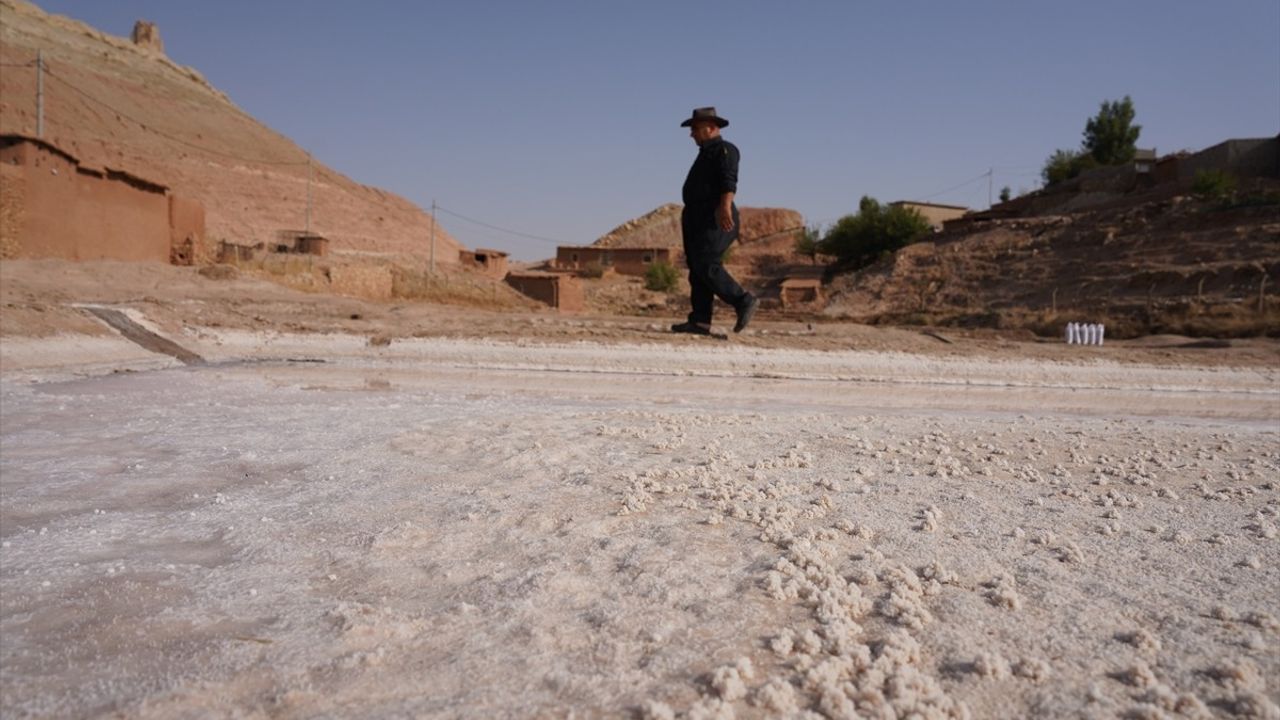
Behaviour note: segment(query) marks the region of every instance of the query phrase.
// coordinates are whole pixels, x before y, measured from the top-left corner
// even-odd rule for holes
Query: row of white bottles
[[[1071,344],[1104,345],[1105,325],[1100,323],[1073,323],[1067,323],[1065,334],[1066,343]]]

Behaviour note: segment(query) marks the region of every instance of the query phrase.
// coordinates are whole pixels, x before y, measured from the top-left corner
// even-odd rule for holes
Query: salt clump
[[[1244,621],[1265,630],[1275,633],[1280,633],[1280,623],[1275,616],[1265,611],[1251,611],[1244,616]]]
[[[1145,629],[1140,628],[1134,631],[1117,635],[1117,638],[1133,646],[1141,652],[1154,655],[1161,650],[1161,641]]]
[[[795,645],[795,641],[793,633],[790,629],[786,629],[770,640],[769,645],[771,650],[781,657],[785,657],[791,654]]]
[[[919,529],[929,532],[936,531],[939,523],[942,519],[942,511],[935,506],[931,505],[922,511],[920,515],[922,521]]]
[[[1024,658],[1013,665],[1012,670],[1013,674],[1019,677],[1029,679],[1036,682],[1044,680],[1050,675],[1051,669],[1048,663],[1042,659],[1032,658]]]
[[[720,667],[713,672],[710,685],[723,700],[731,702],[745,697],[747,692],[744,679],[750,680],[754,675],[754,671],[750,659],[745,657],[739,659],[735,665],[728,665]]]
[[[675,720],[675,713],[667,704],[652,700],[648,700],[640,707],[640,714],[641,720]]]
[[[1207,673],[1225,687],[1237,690],[1265,690],[1265,684],[1260,671],[1254,663],[1247,659],[1234,659],[1223,662],[1207,671]]]
[[[989,652],[981,652],[972,663],[973,670],[978,676],[994,679],[1003,679],[1010,676],[1011,670],[1008,661],[1001,655]]]
[[[687,720],[735,720],[735,715],[733,705],[719,698],[703,698],[690,708],[686,716]]]
[[[790,683],[778,678],[774,678],[757,690],[752,700],[753,704],[773,712],[777,717],[790,717],[799,711],[795,689]]]
[[[1236,716],[1253,720],[1280,720],[1280,706],[1278,706],[1265,695],[1260,692],[1246,692],[1236,696],[1231,704],[1232,710]]]
[[[1142,689],[1150,688],[1156,685],[1158,681],[1154,673],[1146,663],[1138,662],[1132,666],[1115,674],[1115,678],[1129,685]]]
[[[1014,578],[1006,573],[1002,573],[983,584],[988,589],[986,595],[991,604],[1013,610],[1021,610],[1022,602],[1016,591]]]

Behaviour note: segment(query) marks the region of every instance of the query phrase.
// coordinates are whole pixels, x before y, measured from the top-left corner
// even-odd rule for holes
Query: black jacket
[[[713,214],[723,194],[727,192],[736,192],[740,154],[736,146],[722,138],[717,137],[700,146],[698,155],[690,169],[682,190],[682,198],[688,213],[699,215]]]

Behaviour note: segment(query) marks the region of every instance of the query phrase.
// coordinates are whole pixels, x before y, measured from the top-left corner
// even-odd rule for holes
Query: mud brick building
[[[49,141],[18,135],[1,135],[0,140],[0,179],[4,187],[0,199],[0,257],[59,258],[74,260],[107,259],[192,264],[204,242],[205,218],[203,206],[196,200],[172,195],[167,187],[117,168],[89,166]]]
[[[912,201],[896,201],[888,204],[892,206],[901,207],[917,211],[935,230],[941,230],[946,221],[962,217],[969,212],[969,207]]]
[[[656,263],[673,264],[673,249],[663,247],[603,247],[594,246],[558,246],[554,266],[557,270],[578,271],[597,270],[606,271],[611,270],[624,275],[643,276],[649,267]]]
[[[478,248],[473,251],[463,249],[459,251],[459,261],[465,267],[476,269],[486,276],[501,279],[507,275],[509,266],[509,253],[492,249]]]
[[[579,312],[585,308],[585,297],[581,282],[577,277],[564,273],[530,272],[510,273],[505,278],[506,283],[525,295],[564,312]]]

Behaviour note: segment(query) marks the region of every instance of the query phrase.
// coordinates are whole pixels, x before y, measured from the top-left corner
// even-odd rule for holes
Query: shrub
[[[816,263],[816,257],[820,250],[821,237],[822,235],[820,228],[816,226],[811,226],[803,229],[796,239],[794,248],[796,253],[809,257],[812,263]]]
[[[1197,195],[1210,200],[1219,202],[1227,200],[1236,190],[1236,179],[1228,173],[1221,170],[1210,170],[1202,169],[1197,171],[1194,177],[1192,188],[1192,192]]]
[[[899,206],[885,206],[865,195],[860,202],[859,212],[855,215],[847,215],[836,222],[827,232],[820,244],[819,252],[837,257],[841,263],[860,267],[868,264],[883,255],[887,255],[917,240],[931,231],[932,227],[916,210]]]
[[[1060,149],[1048,158],[1041,172],[1045,185],[1050,186],[1075,177],[1085,171],[1097,167],[1097,162],[1091,154],[1082,151],[1064,150]]]
[[[660,292],[669,292],[675,289],[679,279],[679,274],[676,268],[667,262],[656,262],[648,266],[645,273],[645,286],[648,290]]]

